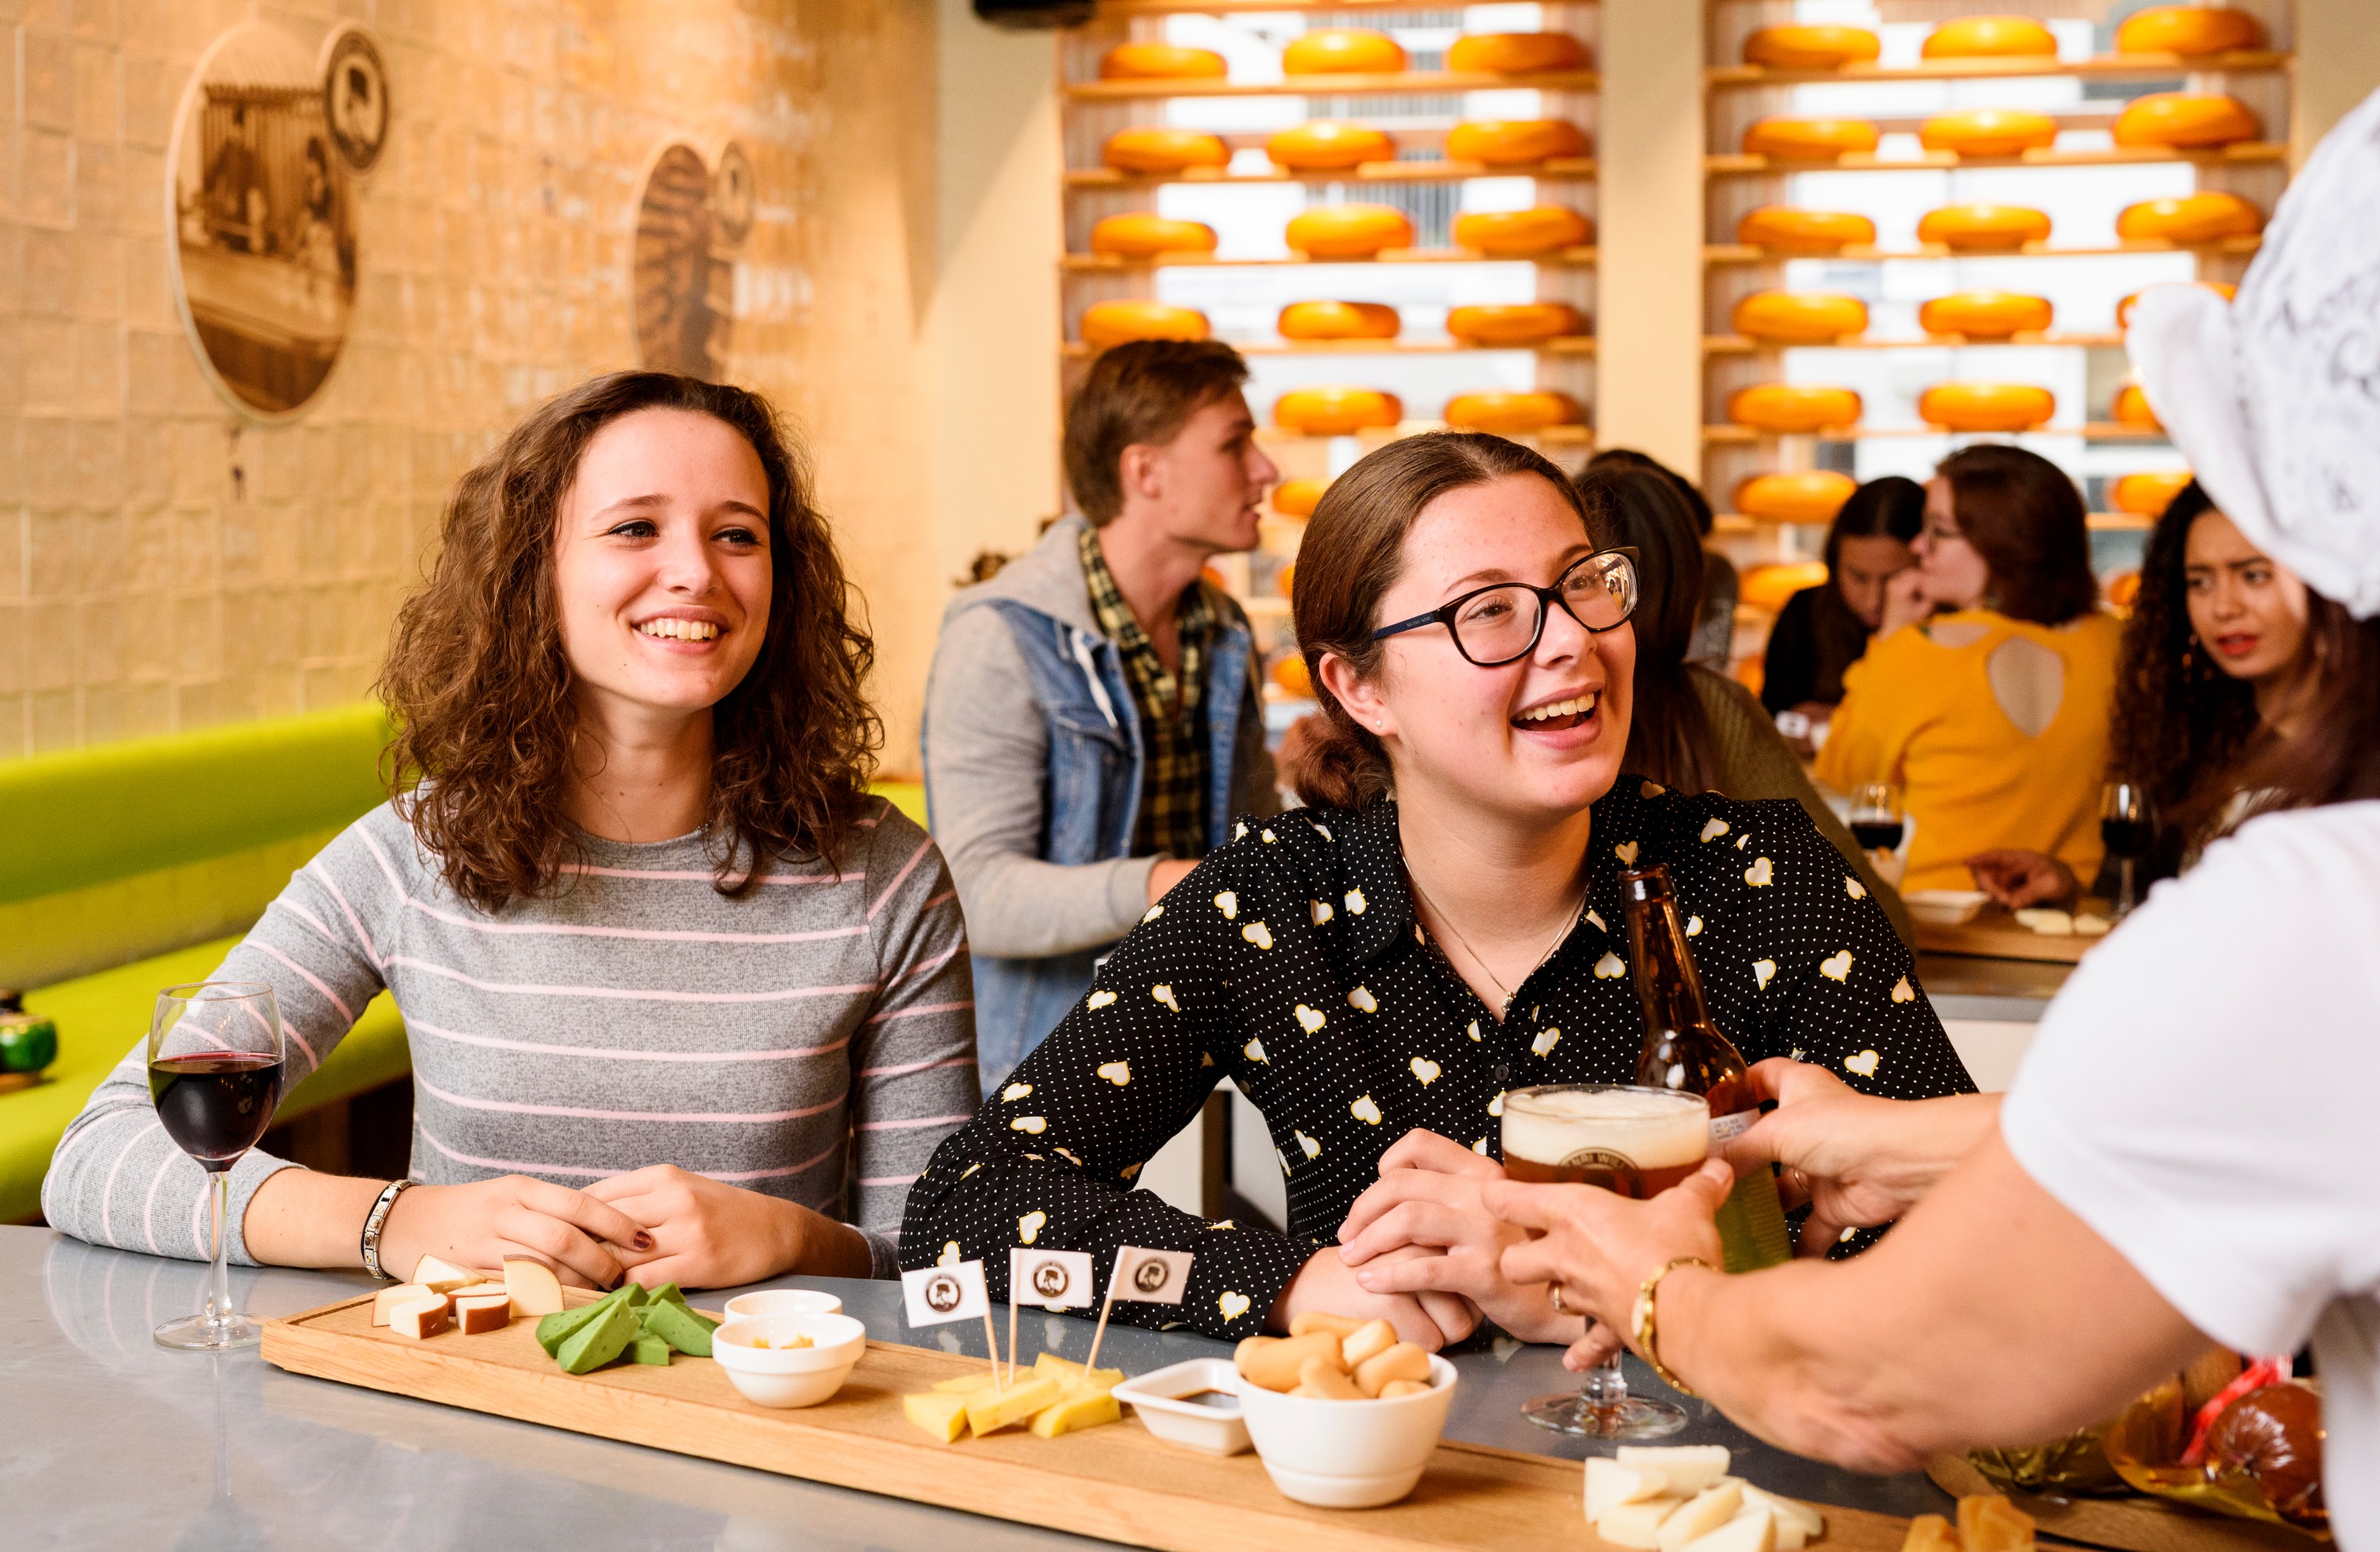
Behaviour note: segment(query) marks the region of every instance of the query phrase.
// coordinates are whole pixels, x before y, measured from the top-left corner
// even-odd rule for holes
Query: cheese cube
[[[1685,1544],[1690,1552],[1776,1552],[1777,1520],[1766,1510],[1755,1508],[1731,1518],[1717,1528]]]
[[[960,1394],[929,1392],[906,1395],[903,1399],[905,1414],[911,1423],[940,1441],[946,1443],[955,1443],[967,1425],[965,1397]]]
[[[1755,1505],[1768,1509],[1779,1521],[1779,1546],[1783,1552],[1792,1552],[1786,1546],[1789,1525],[1797,1530],[1802,1540],[1813,1539],[1824,1534],[1824,1520],[1819,1510],[1811,1505],[1769,1492],[1746,1482],[1742,1489],[1747,1506]]]
[[[500,1292],[494,1295],[473,1298],[455,1298],[451,1301],[457,1324],[465,1335],[475,1335],[505,1329],[513,1317],[510,1298]]]
[[[1657,1471],[1668,1479],[1668,1492],[1692,1497],[1718,1483],[1729,1471],[1731,1451],[1724,1445],[1696,1446],[1621,1446],[1615,1454],[1619,1463],[1633,1469]]]
[[[424,1255],[417,1263],[411,1280],[443,1294],[481,1279],[480,1274],[458,1267],[433,1255]]]
[[[389,1312],[398,1304],[417,1303],[428,1297],[435,1296],[433,1291],[419,1283],[404,1283],[381,1289],[374,1296],[371,1321],[373,1327],[384,1327],[390,1323]]]
[[[1013,1388],[987,1389],[966,1395],[966,1412],[971,1431],[978,1437],[1024,1420],[1060,1400],[1062,1392],[1057,1381],[1043,1376],[1022,1378]]]
[[[394,1334],[418,1340],[428,1337],[447,1326],[450,1307],[449,1303],[442,1294],[397,1305],[391,1310],[389,1327]]]
[[[639,1364],[665,1366],[671,1363],[673,1350],[667,1342],[661,1338],[647,1334],[633,1339],[629,1344],[629,1352],[634,1363]]]
[[[1904,1540],[1902,1552],[1959,1552],[1959,1544],[1948,1520],[1939,1514],[1922,1514],[1912,1518]]]
[[[504,1285],[518,1314],[540,1317],[563,1311],[567,1306],[560,1282],[552,1268],[540,1262],[524,1257],[507,1257],[504,1264]]]
[[[1958,1506],[1959,1542],[1965,1552],[2027,1552],[2034,1546],[2035,1522],[2001,1494],[1961,1497]]]
[[[1029,1432],[1044,1438],[1121,1421],[1121,1409],[1110,1388],[1085,1383],[1067,1388],[1059,1401],[1033,1414]]]
[[[712,1353],[711,1337],[717,1324],[681,1304],[668,1301],[642,1303],[629,1312],[629,1317],[650,1334],[662,1338],[677,1351],[691,1356],[710,1357]]]
[[[1669,1492],[1666,1476],[1658,1472],[1634,1469],[1621,1465],[1615,1458],[1589,1457],[1585,1463],[1585,1514],[1589,1524],[1601,1521],[1607,1511],[1620,1505],[1661,1497]]]
[[[1735,1516],[1742,1505],[1741,1484],[1728,1478],[1704,1490],[1662,1522],[1658,1535],[1659,1552],[1682,1552],[1685,1545],[1715,1530]]]
[[[555,1358],[565,1372],[581,1376],[615,1360],[639,1333],[634,1311],[623,1303],[611,1305],[602,1316],[577,1329],[561,1343]]]
[[[996,1372],[983,1371],[961,1376],[935,1383],[930,1388],[935,1392],[965,1396],[998,1386],[1001,1377]]]
[[[1087,1371],[1082,1364],[1048,1352],[1037,1356],[1034,1365],[1035,1372],[1057,1379],[1063,1385],[1087,1383],[1102,1388],[1109,1388],[1121,1383],[1124,1376],[1123,1370],[1103,1368]]]
[[[1618,1505],[1607,1510],[1595,1522],[1595,1531],[1605,1542],[1641,1552],[1652,1552],[1659,1546],[1659,1529],[1664,1521],[1684,1504],[1682,1498],[1663,1496]]]

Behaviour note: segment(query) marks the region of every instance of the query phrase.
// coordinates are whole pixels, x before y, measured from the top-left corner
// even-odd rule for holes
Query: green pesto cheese
[[[537,1340],[549,1356],[557,1356],[565,1340],[620,1303],[623,1291],[615,1291],[589,1303],[541,1317],[536,1330]]]
[[[612,1305],[601,1318],[589,1323],[565,1340],[554,1356],[565,1373],[584,1375],[617,1359],[638,1335],[638,1319],[633,1310],[622,1303]]]
[[[680,1352],[698,1357],[712,1357],[711,1335],[717,1325],[681,1303],[662,1300],[644,1306],[635,1314],[648,1333],[660,1338]]]
[[[665,1366],[671,1362],[673,1349],[661,1338],[647,1334],[637,1337],[628,1346],[635,1364]]]
[[[674,1280],[650,1291],[648,1303],[672,1302],[685,1307],[687,1303],[685,1294]]]

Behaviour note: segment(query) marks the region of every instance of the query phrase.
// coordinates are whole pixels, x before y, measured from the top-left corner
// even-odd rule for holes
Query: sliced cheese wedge
[[[1043,1376],[1021,1377],[1015,1387],[1005,1388],[986,1388],[965,1396],[970,1430],[979,1437],[1024,1420],[1061,1400],[1061,1388],[1055,1380]]]
[[[1595,1522],[1595,1532],[1606,1542],[1639,1552],[1654,1552],[1660,1546],[1659,1532],[1664,1520],[1682,1507],[1685,1500],[1673,1497],[1659,1497],[1612,1506]]]
[[[456,1297],[452,1301],[455,1319],[464,1335],[475,1335],[506,1328],[512,1317],[512,1307],[510,1298],[500,1291],[495,1295],[473,1298]]]
[[[1087,1371],[1082,1364],[1048,1352],[1038,1354],[1033,1366],[1035,1372],[1057,1379],[1065,1387],[1080,1384],[1104,1388],[1120,1384],[1124,1376],[1123,1370],[1103,1368]]]
[[[1120,1421],[1122,1411],[1110,1388],[1085,1383],[1066,1388],[1061,1400],[1035,1413],[1028,1429],[1033,1435],[1046,1438]]]
[[[425,1255],[418,1261],[410,1280],[443,1294],[481,1280],[480,1274],[456,1266],[433,1255]]]
[[[418,1340],[428,1337],[443,1328],[448,1323],[450,1303],[443,1295],[433,1295],[429,1298],[396,1305],[390,1312],[389,1328],[394,1334]]]
[[[1735,1515],[1719,1526],[1683,1545],[1689,1552],[1778,1552],[1779,1519],[1767,1510],[1756,1507]]]
[[[1616,1459],[1603,1457],[1589,1457],[1585,1463],[1585,1517],[1591,1524],[1599,1522],[1612,1508],[1666,1495],[1669,1490],[1667,1478],[1662,1473],[1622,1466]]]
[[[1662,1522],[1658,1538],[1658,1552],[1681,1552],[1688,1545],[1719,1527],[1736,1515],[1743,1504],[1740,1482],[1727,1478],[1702,1491]]]
[[[435,1295],[433,1291],[419,1283],[404,1283],[381,1289],[374,1296],[371,1324],[377,1328],[390,1325],[390,1311],[398,1305],[419,1302]]]
[[[999,1382],[999,1376],[990,1370],[965,1375],[935,1383],[931,1388],[933,1392],[964,1396],[996,1388]]]
[[[960,1394],[929,1392],[906,1395],[903,1399],[905,1414],[911,1423],[941,1442],[954,1444],[967,1426],[965,1396]]]
[[[1659,1472],[1668,1480],[1668,1493],[1688,1496],[1698,1494],[1727,1477],[1730,1463],[1730,1449],[1722,1444],[1695,1446],[1621,1446],[1615,1454],[1618,1463],[1636,1470]]]
[[[1781,1524],[1788,1522],[1799,1527],[1804,1537],[1814,1539],[1824,1533],[1824,1519],[1820,1511],[1811,1505],[1767,1491],[1747,1482],[1742,1485],[1742,1494],[1747,1506],[1768,1508],[1779,1520]]]
[[[524,1316],[539,1316],[560,1312],[566,1305],[556,1272],[543,1263],[521,1257],[507,1257],[504,1264],[504,1284],[517,1312]]]

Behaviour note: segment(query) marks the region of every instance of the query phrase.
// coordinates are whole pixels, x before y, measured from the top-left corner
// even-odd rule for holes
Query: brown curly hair
[[[427,586],[401,606],[377,687],[399,729],[382,759],[393,800],[457,895],[484,911],[550,892],[582,852],[582,838],[562,805],[577,731],[573,673],[562,645],[554,569],[557,515],[589,443],[606,423],[635,411],[660,407],[709,415],[738,431],[755,450],[767,478],[771,583],[767,631],[750,671],[712,709],[714,751],[707,818],[720,892],[745,893],[771,857],[792,854],[838,858],[865,794],[883,732],[862,690],[874,656],[823,515],[811,503],[811,475],[766,400],[742,389],[660,371],[619,371],[586,381],[531,411],[491,456],[464,475],[444,512],[441,549]]]

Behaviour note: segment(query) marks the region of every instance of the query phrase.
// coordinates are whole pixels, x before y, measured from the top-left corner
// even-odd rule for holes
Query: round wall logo
[[[929,1280],[925,1288],[923,1297],[928,1306],[938,1314],[947,1314],[958,1306],[963,1297],[963,1290],[958,1278],[943,1273]]]
[[[1054,1300],[1067,1293],[1070,1279],[1064,1267],[1053,1262],[1043,1262],[1035,1267],[1031,1275],[1032,1286],[1046,1300]]]
[[[1169,1276],[1169,1268],[1165,1262],[1151,1257],[1141,1262],[1132,1272],[1132,1281],[1136,1290],[1143,1293],[1153,1293],[1163,1287]]]

